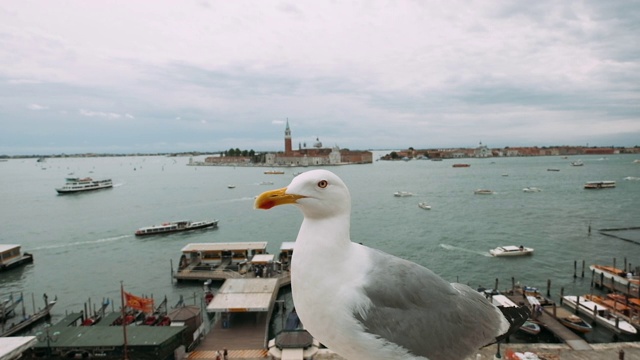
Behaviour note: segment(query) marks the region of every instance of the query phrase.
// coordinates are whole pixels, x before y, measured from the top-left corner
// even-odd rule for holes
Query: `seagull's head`
[[[297,175],[287,187],[279,189],[264,192],[257,197],[254,205],[256,209],[263,209],[267,210],[279,205],[290,204],[297,205],[302,211],[305,217],[314,218],[323,218],[336,216],[336,215],[350,212],[351,201],[348,189],[344,183],[338,176],[331,172],[326,170],[313,170]]]

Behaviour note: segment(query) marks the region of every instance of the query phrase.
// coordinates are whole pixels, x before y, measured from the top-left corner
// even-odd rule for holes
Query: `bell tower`
[[[293,152],[292,151],[292,146],[291,131],[289,125],[288,119],[287,118],[285,133],[284,140],[285,146],[284,155],[287,156],[291,156]]]

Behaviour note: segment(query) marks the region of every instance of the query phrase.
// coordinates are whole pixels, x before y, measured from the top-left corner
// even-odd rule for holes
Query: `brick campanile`
[[[285,145],[285,156],[289,156],[293,154],[292,148],[291,131],[289,125],[288,120],[287,118],[285,133],[284,141]]]

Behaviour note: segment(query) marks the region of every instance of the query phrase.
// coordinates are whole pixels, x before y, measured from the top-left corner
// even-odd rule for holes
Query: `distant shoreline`
[[[636,154],[640,154],[640,145],[633,146],[592,147],[576,146],[511,147],[499,148],[487,148],[492,152],[507,153],[511,151],[518,151],[522,154],[517,156],[566,156],[599,155]],[[0,159],[26,159],[49,158],[76,158],[99,157],[126,157],[149,156],[184,157],[207,156],[220,156],[225,151],[199,152],[196,151],[192,152],[175,152],[153,153],[91,153],[35,155],[37,154],[29,155],[25,154],[17,155],[0,155]],[[417,149],[409,148],[404,150],[382,149],[369,149],[365,151],[385,152],[383,151],[403,153],[412,152],[419,154],[424,153],[467,153],[478,148],[463,148]],[[259,151],[258,153],[281,153],[281,151]],[[506,155],[502,157],[510,157],[510,155]],[[491,157],[501,157],[499,156],[488,156]]]

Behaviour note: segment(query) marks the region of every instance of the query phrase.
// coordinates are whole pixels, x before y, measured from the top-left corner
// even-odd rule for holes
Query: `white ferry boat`
[[[585,182],[584,188],[587,189],[598,189],[611,188],[615,188],[616,186],[616,182],[614,181],[590,181],[586,183]]]
[[[217,227],[218,220],[213,220],[211,221],[199,221],[195,222],[187,221],[179,221],[163,223],[164,224],[140,228],[141,229],[136,230],[135,235],[140,236],[162,234],[200,229],[211,227]]]
[[[78,192],[89,191],[108,188],[112,188],[113,186],[112,180],[110,179],[95,180],[89,177],[81,178],[74,177],[66,178],[66,182],[61,188],[56,188],[56,191],[60,194],[74,193]]]

